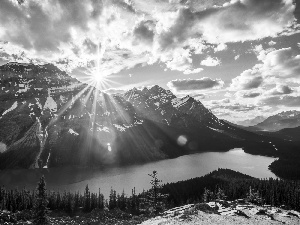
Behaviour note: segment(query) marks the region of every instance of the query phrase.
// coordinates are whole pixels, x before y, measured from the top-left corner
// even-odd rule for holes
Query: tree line
[[[227,200],[244,199],[249,195],[250,190],[257,193],[261,199],[261,204],[265,204],[273,206],[281,206],[289,209],[300,210],[300,180],[287,180],[270,178],[266,179],[258,179],[227,169],[218,169],[218,170],[204,176],[174,183],[165,184],[162,189],[163,193],[168,193],[167,204],[177,206],[188,203],[203,202],[204,198],[205,190],[209,190],[208,199],[213,200],[217,198],[218,194],[217,194],[220,189],[224,192]]]
[[[110,210],[119,209],[125,212],[135,215],[157,213],[166,209],[190,203],[204,202],[220,200],[233,200],[243,198],[257,204],[268,204],[268,205],[285,207],[289,209],[300,210],[300,181],[281,180],[272,178],[266,179],[258,179],[247,176],[231,170],[224,169],[220,169],[205,176],[175,183],[169,183],[162,185],[162,181],[158,179],[157,171],[149,174],[151,181],[152,189],[137,194],[134,187],[130,195],[126,195],[124,191],[120,194],[111,188],[110,194],[108,199],[105,198],[100,189],[97,193],[92,193],[87,184],[84,193],[76,192],[55,192],[46,190],[45,178],[41,178],[36,191],[31,191],[24,189],[7,190],[2,186],[0,190],[0,210],[8,210],[13,212],[25,210],[36,210],[37,215],[50,210],[64,211],[71,214],[79,211],[88,213],[95,209],[104,210]],[[39,209],[44,209],[41,213]]]

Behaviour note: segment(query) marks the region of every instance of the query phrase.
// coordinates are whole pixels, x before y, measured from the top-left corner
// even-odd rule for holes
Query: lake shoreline
[[[124,188],[126,193],[131,193],[131,189],[135,187],[138,193],[150,187],[149,180],[147,174],[155,170],[159,172],[159,177],[164,183],[173,182],[199,177],[219,168],[226,168],[235,170],[257,178],[277,177],[268,169],[269,164],[275,160],[275,158],[253,155],[246,153],[242,149],[238,148],[225,152],[208,152],[191,154],[178,157],[173,159],[169,159],[146,163],[141,165],[134,165],[121,167],[99,168],[77,168],[71,167],[43,169],[25,170],[0,171],[0,185],[7,187],[19,187],[35,188],[37,181],[43,174],[46,178],[49,189],[58,190],[76,190],[83,191],[87,183],[94,192],[100,188],[107,194],[111,187],[121,193]]]

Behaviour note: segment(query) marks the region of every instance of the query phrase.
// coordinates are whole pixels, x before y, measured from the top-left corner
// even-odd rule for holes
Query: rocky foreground
[[[93,225],[133,225],[137,224],[146,225],[171,225],[218,224],[222,225],[247,224],[261,224],[265,225],[272,224],[300,224],[300,213],[296,211],[284,209],[284,205],[282,208],[267,206],[259,206],[245,202],[244,200],[238,200],[234,201],[226,201],[192,204],[174,208],[164,212],[159,216],[150,219],[144,216],[133,216],[119,210],[105,211],[94,210],[90,213],[86,214],[81,214],[70,216],[56,212],[50,212],[50,224],[61,225],[63,224],[68,225],[82,225],[86,224]],[[22,212],[12,213],[8,211],[2,211],[0,214],[0,224],[10,225],[13,224],[23,225],[28,224],[33,224],[31,217],[30,212]]]
[[[142,225],[191,225],[198,224],[205,225],[211,224],[230,225],[239,224],[237,225],[246,224],[251,224],[256,225],[261,224],[265,225],[270,224],[300,224],[300,213],[292,210],[287,210],[280,208],[268,206],[259,206],[244,202],[243,200],[231,201],[233,202],[226,201],[218,203],[211,202],[207,203],[191,204],[171,209],[167,211],[162,215],[143,222]]]
[[[49,219],[49,223],[52,225],[129,225],[140,224],[147,219],[147,217],[141,216],[132,216],[131,214],[125,213],[118,209],[109,211],[107,210],[94,210],[90,213],[77,213],[71,216],[65,213],[61,212],[50,212]],[[7,211],[0,211],[0,225],[23,225],[34,224],[31,211],[19,212],[14,213]]]

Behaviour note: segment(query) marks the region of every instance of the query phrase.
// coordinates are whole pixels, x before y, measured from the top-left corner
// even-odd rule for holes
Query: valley
[[[299,143],[283,135],[248,129],[219,119],[199,101],[189,96],[178,98],[170,91],[162,88],[157,85],[140,89],[134,88],[129,90],[124,94],[116,94],[110,95],[86,84],[81,83],[51,64],[43,65],[9,63],[0,67],[0,103],[0,124],[1,128],[0,135],[1,150],[0,157],[0,169],[59,168],[63,167],[96,168],[121,167],[130,165],[141,164],[175,158],[185,155],[206,152],[226,152],[235,148],[241,148],[247,153],[254,155],[277,157],[281,163],[279,169],[274,162],[271,170],[285,178],[284,169],[280,169],[282,165],[298,158],[300,154],[297,150]],[[295,172],[292,178],[300,176]]]

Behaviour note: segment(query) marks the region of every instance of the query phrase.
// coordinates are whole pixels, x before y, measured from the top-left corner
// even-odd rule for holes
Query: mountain
[[[262,116],[256,116],[256,117],[252,119],[248,119],[240,121],[239,121],[234,122],[238,125],[245,126],[254,126],[264,121],[266,118]]]
[[[247,152],[254,154],[277,156],[283,153],[288,143],[280,138],[253,133],[219,119],[199,101],[189,96],[178,98],[170,91],[156,85],[152,87],[140,89],[134,88],[121,95],[109,95],[91,86],[79,82],[53,65],[49,64],[41,65],[11,63],[0,66],[0,153],[0,169],[19,168],[32,168],[70,166],[89,166],[102,167],[146,162],[176,157],[187,154],[208,151],[226,151],[233,148],[242,147]]]
[[[269,117],[262,122],[256,125],[254,126],[262,130],[273,131],[277,131],[286,128],[292,128],[300,126],[300,111],[292,110],[294,111],[287,111],[279,113],[275,115]]]
[[[286,128],[276,132],[278,135],[286,137],[288,139],[296,141],[300,141],[300,125],[299,127],[291,128]]]

